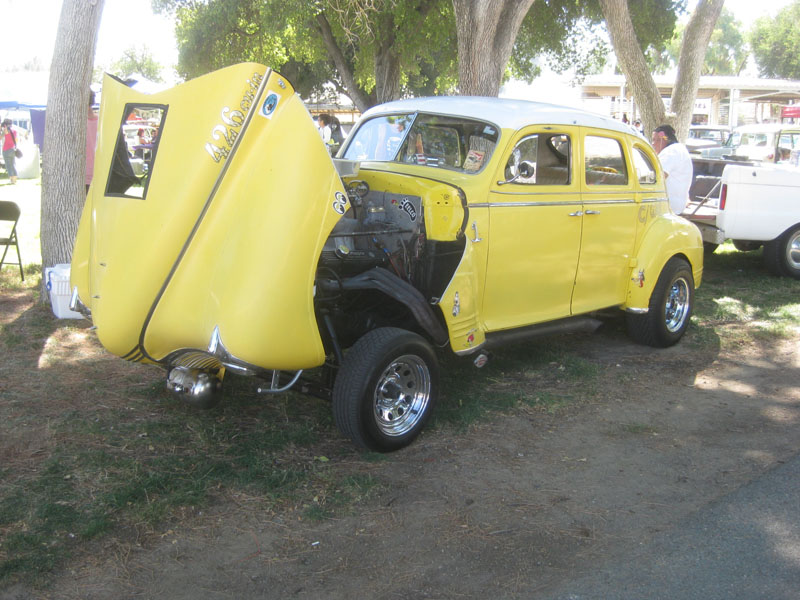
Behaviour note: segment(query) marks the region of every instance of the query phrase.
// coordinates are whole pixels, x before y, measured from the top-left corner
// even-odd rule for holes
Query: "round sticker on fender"
[[[274,112],[278,104],[279,100],[279,95],[273,92],[270,92],[262,104],[260,108],[259,113],[262,117],[270,118]]]

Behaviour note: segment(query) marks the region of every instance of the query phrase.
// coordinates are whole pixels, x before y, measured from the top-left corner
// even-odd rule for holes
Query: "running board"
[[[586,332],[590,334],[602,325],[602,321],[586,317],[572,317],[554,321],[511,330],[492,332],[486,334],[486,341],[482,348],[493,348],[538,337],[566,333]]]

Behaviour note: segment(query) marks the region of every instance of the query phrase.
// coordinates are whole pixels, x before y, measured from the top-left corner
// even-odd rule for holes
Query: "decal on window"
[[[480,170],[483,162],[485,153],[475,150],[470,150],[464,162],[463,167],[464,171],[469,172],[474,172]]]

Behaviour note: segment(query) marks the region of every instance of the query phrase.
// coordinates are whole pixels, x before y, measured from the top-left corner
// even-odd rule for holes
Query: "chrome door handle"
[[[570,213],[567,215],[573,217],[578,217],[583,215],[584,213],[581,211],[578,211]]]
[[[593,215],[600,214],[600,211],[588,210],[584,212],[587,215]]]
[[[477,243],[483,241],[483,240],[479,235],[477,225],[477,223],[473,221],[472,226],[471,226],[474,232],[474,239],[469,240],[473,243]]]

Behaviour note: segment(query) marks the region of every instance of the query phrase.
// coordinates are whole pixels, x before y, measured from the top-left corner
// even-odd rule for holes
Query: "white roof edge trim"
[[[448,116],[458,116],[492,123],[503,129],[517,130],[529,125],[558,125],[594,127],[627,134],[637,135],[633,128],[610,117],[580,109],[544,103],[512,99],[464,96],[436,96],[393,101],[370,108],[362,116],[362,120],[381,115],[418,112]]]

